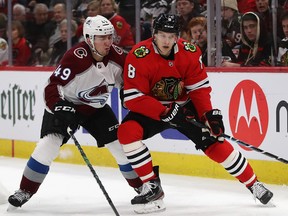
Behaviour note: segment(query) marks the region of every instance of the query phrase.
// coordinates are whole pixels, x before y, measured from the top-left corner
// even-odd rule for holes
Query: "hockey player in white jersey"
[[[41,137],[35,149],[31,155],[24,170],[19,189],[7,199],[13,207],[20,207],[30,199],[35,194],[49,172],[49,168],[53,160],[57,157],[61,146],[67,142],[70,136],[67,132],[68,127],[75,131],[80,124],[84,128],[94,137],[97,142],[98,147],[107,147],[118,163],[121,172],[130,186],[136,190],[142,186],[142,182],[128,161],[117,138],[118,121],[111,108],[107,103],[108,98],[111,92],[114,87],[121,88],[123,83],[122,74],[125,57],[123,50],[113,44],[113,40],[114,28],[110,21],[99,15],[94,17],[87,17],[84,24],[83,31],[84,41],[80,43],[68,50],[53,73],[50,77],[44,91],[44,96],[46,107],[43,118],[41,132]]]

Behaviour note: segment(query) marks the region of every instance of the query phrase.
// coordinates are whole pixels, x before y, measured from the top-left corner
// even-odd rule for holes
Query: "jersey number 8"
[[[134,78],[135,78],[136,71],[135,67],[130,64],[128,66],[128,77],[133,79]]]

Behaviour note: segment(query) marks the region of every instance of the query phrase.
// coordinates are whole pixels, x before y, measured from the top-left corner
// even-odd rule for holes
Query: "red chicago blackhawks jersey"
[[[125,19],[116,13],[109,19],[113,25],[115,29],[115,37],[114,42],[117,46],[124,47],[131,47],[135,44],[133,36],[131,29],[131,26],[127,23]]]
[[[127,56],[124,71],[124,100],[126,107],[130,110],[144,115],[154,119],[159,120],[161,115],[166,108],[165,105],[175,101],[180,104],[184,104],[187,100],[191,99],[195,106],[199,116],[202,116],[204,112],[212,109],[210,98],[211,89],[205,67],[201,60],[201,52],[199,48],[194,45],[182,40],[178,40],[173,49],[173,53],[170,58],[164,58],[158,53],[157,48],[151,38],[141,42],[134,46]]]
[[[81,42],[66,52],[59,64],[49,79],[44,92],[44,98],[48,111],[53,109],[54,104],[64,98],[69,101],[75,103],[77,111],[83,114],[89,114],[94,112],[96,108],[100,108],[105,105],[114,87],[121,88],[123,84],[123,80],[122,76],[125,57],[123,50],[112,44],[109,54],[105,56],[102,62],[97,62],[93,57],[88,45],[84,42]]]

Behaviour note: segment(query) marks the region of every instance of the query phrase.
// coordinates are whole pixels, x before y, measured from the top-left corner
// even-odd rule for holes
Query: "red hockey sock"
[[[131,165],[140,178],[143,182],[146,182],[156,177],[156,176],[153,171],[153,167],[152,160],[150,153],[147,147],[141,141],[137,141],[129,144],[123,144],[123,149]]]
[[[252,185],[257,179],[256,175],[255,175],[253,170],[246,158],[238,151],[234,149],[232,145],[226,140],[222,143],[218,142],[209,147],[205,152],[206,155],[211,159],[216,162],[221,164],[226,170],[229,173],[233,176],[237,178],[237,179],[248,187]]]

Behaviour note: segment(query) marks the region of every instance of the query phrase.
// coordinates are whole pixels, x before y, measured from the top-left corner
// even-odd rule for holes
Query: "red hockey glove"
[[[220,142],[223,142],[224,140],[224,136],[221,134],[223,134],[225,130],[224,125],[222,119],[223,118],[220,110],[218,109],[213,109],[205,113],[204,114],[201,119],[210,130],[211,136],[215,138]]]

